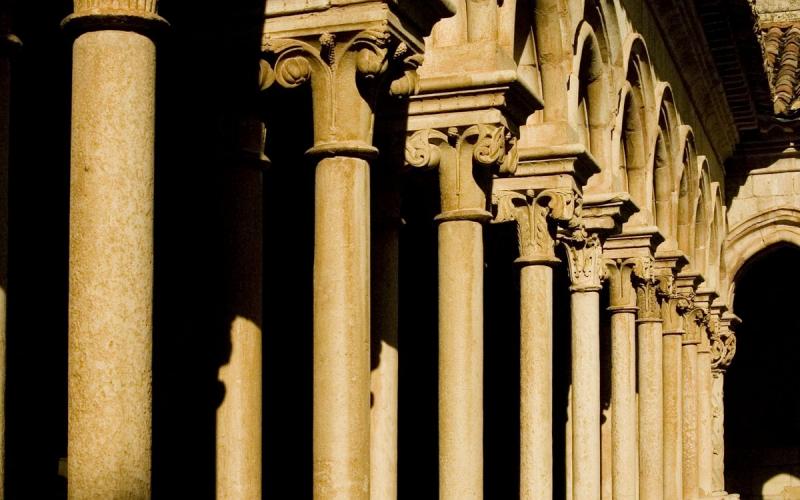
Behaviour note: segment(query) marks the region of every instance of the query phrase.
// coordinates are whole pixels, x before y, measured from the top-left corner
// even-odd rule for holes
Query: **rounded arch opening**
[[[795,390],[800,382],[800,374],[792,361],[800,346],[800,316],[794,314],[796,299],[792,293],[785,293],[784,287],[776,286],[776,281],[800,279],[800,268],[794,264],[800,259],[800,247],[795,243],[780,241],[761,248],[747,259],[735,275],[736,293],[733,302],[734,310],[743,322],[736,328],[737,344],[736,355],[724,376],[725,452],[725,475],[726,489],[740,494],[742,499],[795,498],[800,488],[800,403]]]

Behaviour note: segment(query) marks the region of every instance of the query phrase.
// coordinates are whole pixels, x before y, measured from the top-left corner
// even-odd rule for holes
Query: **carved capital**
[[[325,155],[345,154],[370,158],[378,153],[372,145],[373,110],[379,92],[388,92],[391,85],[390,76],[414,79],[405,72],[414,72],[421,61],[420,56],[411,54],[408,47],[391,35],[388,23],[384,21],[360,29],[306,34],[295,38],[274,38],[268,35],[263,42],[263,58],[266,64],[262,64],[261,89],[265,90],[275,86],[291,89],[307,84],[311,85],[313,103],[314,145],[308,154]]]
[[[609,298],[610,306],[609,310],[620,312],[630,312],[635,313],[637,310],[637,296],[634,284],[636,280],[634,276],[637,272],[641,272],[642,263],[640,258],[633,258],[623,259],[619,258],[617,259],[605,259],[605,270],[609,285]]]
[[[665,284],[658,277],[654,275],[652,267],[653,263],[652,258],[642,258],[640,266],[641,271],[634,274],[634,284],[636,288],[637,305],[639,309],[638,316],[638,321],[643,322],[656,322],[662,320],[662,301],[668,300],[669,283]]]
[[[575,218],[576,210],[579,211],[580,197],[573,191],[565,189],[542,190],[538,195],[532,190],[527,190],[524,194],[516,191],[499,191],[493,193],[493,203],[497,211],[493,222],[516,222],[518,236],[519,252],[518,264],[523,265],[543,264],[552,265],[559,262],[555,255],[555,244],[556,226],[566,224]]]
[[[702,336],[706,333],[708,322],[708,316],[705,310],[692,304],[692,307],[684,315],[685,333],[683,339],[683,344],[702,344]]]
[[[563,232],[558,235],[559,241],[565,246],[571,283],[571,291],[578,292],[599,291],[602,287],[602,281],[605,277],[605,267],[602,256],[602,246],[598,235],[594,233],[588,234],[582,226],[570,231]]]
[[[716,372],[724,372],[730,365],[736,352],[736,335],[722,322],[711,336],[711,346],[712,370]]]
[[[440,184],[441,212],[436,220],[476,220],[485,221],[491,218],[487,202],[491,184],[492,175],[498,173],[511,173],[516,163],[516,140],[505,126],[491,124],[479,124],[466,127],[451,127],[444,131],[433,129],[423,129],[411,133],[407,141],[405,155],[407,165],[418,168],[438,168]]]

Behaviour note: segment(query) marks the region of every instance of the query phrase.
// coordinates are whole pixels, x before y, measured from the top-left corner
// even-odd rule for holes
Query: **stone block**
[[[798,176],[798,172],[782,172],[757,175],[751,177],[753,184],[753,194],[758,197],[785,195],[790,194],[794,191],[794,178]]]

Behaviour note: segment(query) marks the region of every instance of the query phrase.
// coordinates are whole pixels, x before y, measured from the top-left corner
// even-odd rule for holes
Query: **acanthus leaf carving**
[[[565,247],[571,284],[571,290],[575,292],[598,291],[602,288],[602,281],[606,278],[605,267],[602,257],[602,247],[599,237],[596,233],[588,233],[582,226],[571,230],[559,233],[558,238]]]
[[[556,225],[572,220],[578,200],[575,192],[564,189],[542,190],[537,196],[533,190],[527,190],[524,194],[516,191],[501,191],[493,193],[493,203],[497,208],[494,223],[516,221],[519,249],[519,264],[546,263],[559,262],[555,255],[555,233]]]
[[[638,320],[660,321],[662,312],[660,300],[662,300],[663,294],[663,287],[661,284],[661,278],[654,275],[653,270],[653,259],[649,257],[639,258],[637,264],[634,270],[633,280],[636,288],[638,315]]]

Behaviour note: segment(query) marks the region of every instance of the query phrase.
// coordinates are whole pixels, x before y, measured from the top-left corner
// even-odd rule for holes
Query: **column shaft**
[[[662,499],[664,490],[664,442],[662,352],[662,321],[643,320],[638,323],[638,335],[639,425],[639,450],[640,500]]]
[[[219,380],[224,384],[225,396],[217,411],[216,428],[217,449],[216,464],[216,499],[221,500],[255,500],[261,498],[262,474],[262,318],[262,240],[263,194],[262,173],[259,169],[240,166],[227,169],[226,217],[227,221],[228,299],[228,321],[230,325],[230,355],[219,371]]]
[[[365,499],[369,498],[370,352],[370,279],[369,166],[365,160],[342,156],[321,159],[316,168],[315,203],[314,294],[314,351],[313,470],[315,499]]]
[[[551,500],[553,495],[552,398],[553,385],[552,372],[553,340],[553,298],[552,294],[553,280],[553,269],[546,265],[529,265],[521,268],[520,281],[520,323],[521,327],[520,352],[521,397],[520,402],[520,496],[521,500]]]
[[[391,500],[397,498],[397,439],[398,407],[398,302],[399,222],[397,217],[386,217],[375,226],[373,264],[375,270],[373,277],[373,358],[378,363],[373,368],[371,378],[372,403],[370,432],[371,442],[370,462],[371,466],[370,495],[373,500]],[[386,192],[381,197],[389,196]]]
[[[712,473],[712,485],[713,493],[721,496],[725,494],[724,467],[724,371],[714,371],[712,383],[712,436],[713,450]]]
[[[713,492],[712,481],[712,464],[713,456],[712,433],[712,409],[711,405],[712,389],[711,354],[707,347],[697,353],[697,381],[698,403],[697,435],[698,451],[698,480],[700,495],[705,497]]]
[[[78,36],[73,45],[73,73],[69,272],[68,493],[70,498],[149,498],[151,462],[151,394],[153,250],[153,174],[155,46],[149,38],[129,31],[94,31]]]
[[[697,343],[690,341],[684,342],[682,348],[682,427],[683,431],[682,476],[683,496],[684,500],[692,500],[698,497],[698,455],[697,422],[698,417],[697,408],[698,397],[697,392]]]
[[[663,353],[663,390],[664,474],[664,479],[663,499],[674,499],[681,498],[683,489],[682,481],[683,428],[682,417],[683,402],[682,371],[682,336],[679,332],[664,332],[662,337]]]
[[[636,329],[635,322],[636,316],[635,309],[623,308],[619,310],[611,309],[611,408],[612,432],[612,478],[613,498],[623,500],[636,498],[636,479],[637,475],[636,452],[637,445],[636,424],[636,349],[635,345]],[[633,288],[629,283],[624,285]]]
[[[439,438],[440,500],[466,500],[483,498],[483,247],[481,222],[466,220],[450,220],[441,222],[438,229],[439,239]]]
[[[571,347],[572,355],[572,464],[572,498],[584,500],[598,499],[600,495],[600,395],[599,310],[599,291],[589,290],[576,290],[571,294],[571,311],[572,333]]]

